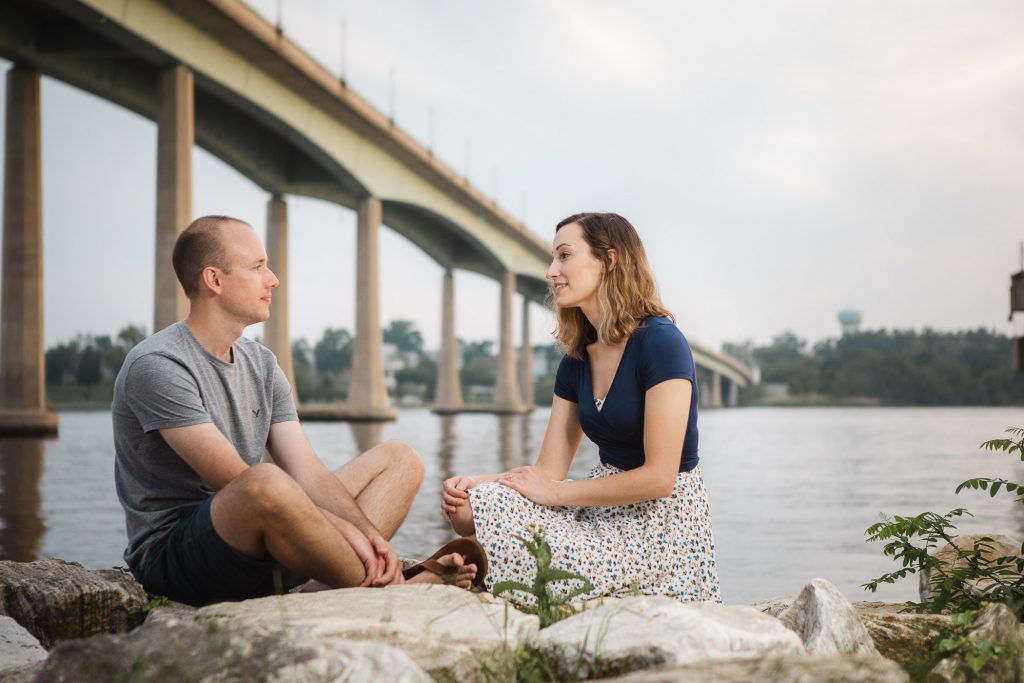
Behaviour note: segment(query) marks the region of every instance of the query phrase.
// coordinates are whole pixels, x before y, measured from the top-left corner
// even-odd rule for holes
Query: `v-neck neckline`
[[[606,400],[611,394],[616,384],[623,362],[626,353],[633,339],[632,334],[627,340],[625,344],[612,377],[612,380],[602,400]],[[585,350],[585,357],[586,361],[585,365],[586,375],[591,395],[592,402],[597,399],[594,391],[593,374],[593,369],[589,354],[589,350]]]

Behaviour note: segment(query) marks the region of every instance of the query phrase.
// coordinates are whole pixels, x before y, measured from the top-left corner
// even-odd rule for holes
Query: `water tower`
[[[838,318],[842,328],[842,335],[844,336],[857,333],[862,320],[862,316],[860,312],[854,309],[844,309],[838,313]]]

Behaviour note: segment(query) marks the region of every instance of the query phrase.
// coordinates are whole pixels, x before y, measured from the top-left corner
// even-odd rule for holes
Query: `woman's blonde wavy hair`
[[[597,293],[601,314],[600,325],[596,330],[579,307],[559,308],[554,305],[553,294],[549,294],[549,303],[556,313],[555,339],[565,348],[567,355],[578,360],[582,360],[587,345],[596,341],[611,345],[617,344],[629,338],[648,316],[665,316],[675,321],[674,317],[663,305],[642,244],[633,226],[619,214],[590,212],[575,214],[557,223],[556,230],[573,223],[581,225],[584,239],[595,256],[603,262],[605,267]],[[608,250],[615,250],[617,259],[614,269],[608,270],[611,263]]]

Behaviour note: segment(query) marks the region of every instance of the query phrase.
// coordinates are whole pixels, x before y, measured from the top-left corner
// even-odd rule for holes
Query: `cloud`
[[[572,0],[560,2],[537,2],[530,8],[539,14],[534,22],[540,35],[532,41],[535,74],[555,84],[575,90],[589,88],[599,89],[603,92],[621,91],[620,95],[629,95],[638,91],[652,91],[663,85],[666,79],[669,62],[665,46],[646,31],[633,5],[596,3]]]

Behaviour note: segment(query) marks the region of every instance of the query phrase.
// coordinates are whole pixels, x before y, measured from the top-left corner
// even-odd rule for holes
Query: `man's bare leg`
[[[405,443],[398,441],[388,441],[374,447],[337,469],[334,473],[347,488],[366,516],[385,538],[391,538],[404,520],[423,479],[423,462],[419,454]]]
[[[365,515],[386,538],[391,538],[404,520],[423,479],[423,462],[419,454],[405,443],[398,441],[387,441],[371,449],[339,468],[334,472],[356,500]],[[456,568],[454,583],[460,587],[469,589],[477,568],[474,564],[465,565],[461,555],[451,554],[438,559],[443,566]],[[409,583],[442,583],[445,579],[430,572],[422,572],[411,579]]]
[[[265,463],[253,466],[243,472],[215,495],[211,507],[211,517],[215,531],[229,545],[248,556],[261,559],[270,556],[289,569],[331,586],[340,587],[360,585],[366,576],[362,562],[342,535],[293,479],[277,466]]]

